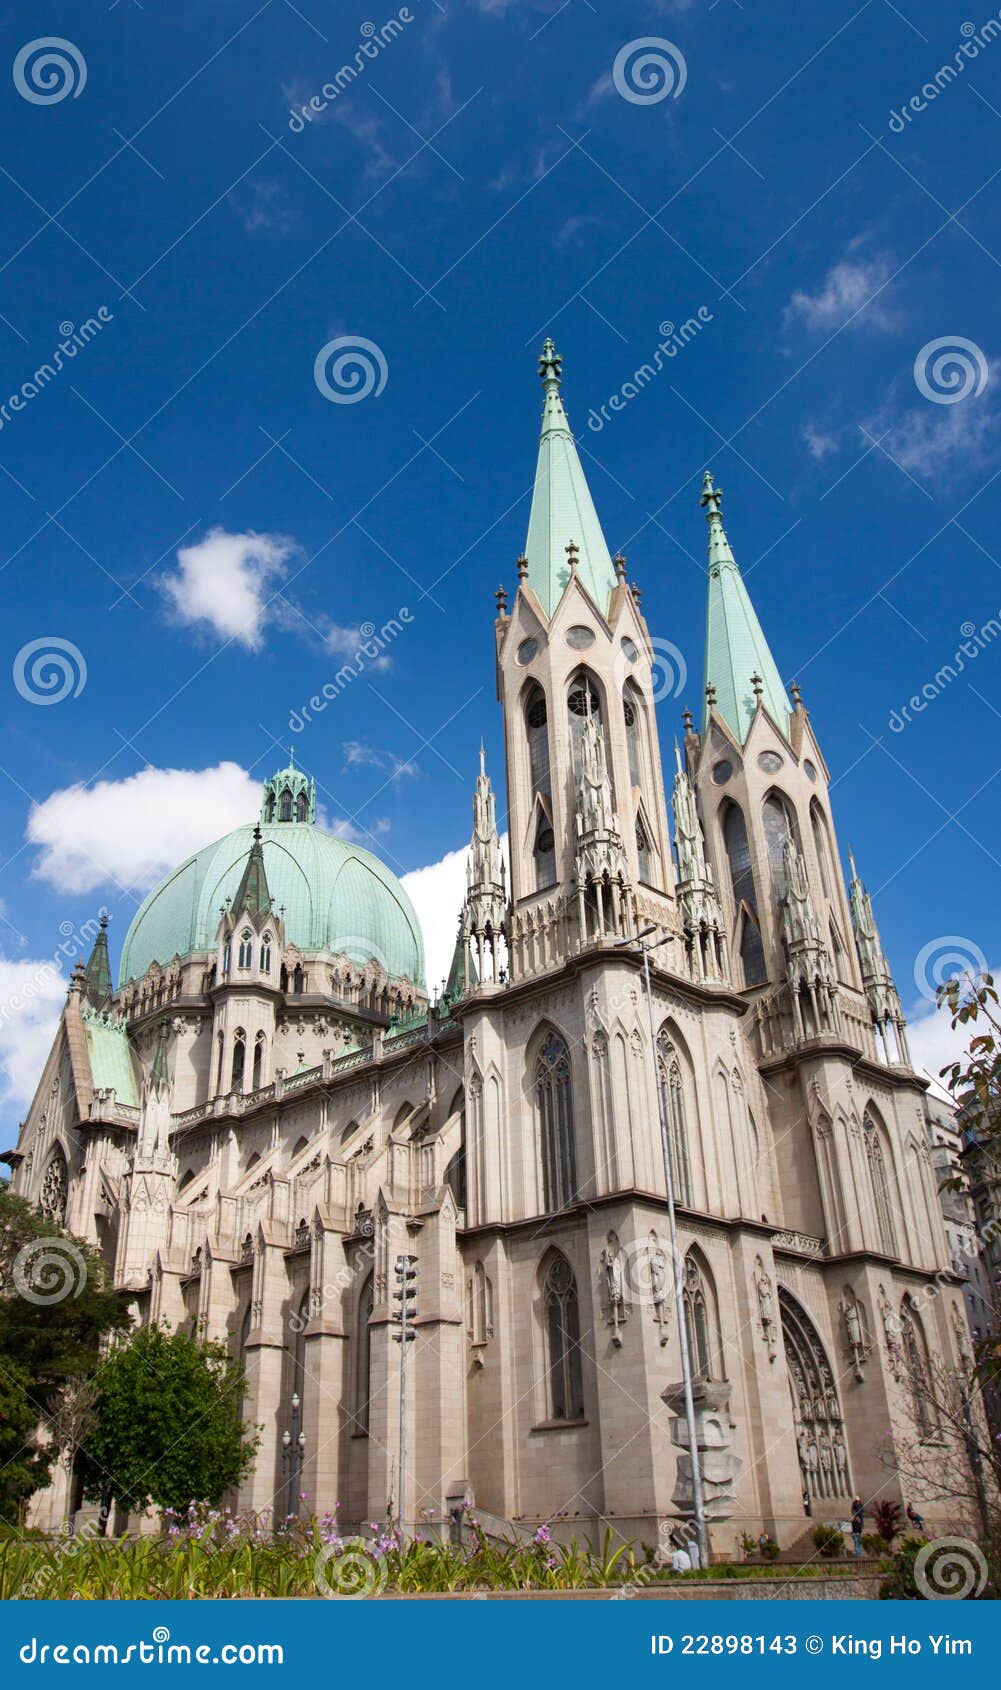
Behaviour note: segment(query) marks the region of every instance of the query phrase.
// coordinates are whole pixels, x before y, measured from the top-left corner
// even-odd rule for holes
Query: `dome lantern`
[[[315,795],[315,781],[304,772],[295,768],[294,750],[290,749],[288,766],[278,771],[264,783],[260,820],[262,824],[315,823],[316,800]]]

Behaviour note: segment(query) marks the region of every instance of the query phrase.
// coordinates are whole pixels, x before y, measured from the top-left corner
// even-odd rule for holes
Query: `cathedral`
[[[958,1364],[967,1347],[959,1281],[951,1271],[925,1125],[925,1084],[911,1066],[901,1005],[862,878],[843,874],[824,754],[796,685],[787,692],[730,546],[719,489],[707,472],[701,494],[709,548],[704,699],[664,768],[656,720],[658,653],[622,556],[610,556],[563,405],[561,357],[547,339],[539,361],[544,410],[526,547],[494,619],[497,685],[504,723],[510,870],[501,856],[493,787],[480,753],[465,893],[448,984],[436,1002],[426,993],[421,928],[402,885],[374,855],[318,826],[314,781],[291,760],[264,783],[259,815],[181,864],[147,896],[125,936],[115,985],[105,928],[71,980],[64,1012],[12,1161],[14,1189],[99,1248],[136,1318],[225,1341],[245,1369],[244,1417],[261,1429],[256,1464],[231,1503],[242,1510],[337,1510],[345,1530],[388,1519],[442,1525],[465,1508],[489,1531],[621,1538],[654,1545],[691,1518],[696,1450],[713,1553],[732,1554],[744,1532],[797,1546],[818,1521],[846,1519],[852,1497],[901,1497],[886,1446],[943,1436],[916,1376]],[[402,1479],[398,1265],[414,1271]],[[78,1503],[72,1473],[59,1468],[34,1517],[54,1529]],[[683,1393],[682,1335],[690,1357],[691,1416]],[[668,1172],[678,1246],[671,1251]]]

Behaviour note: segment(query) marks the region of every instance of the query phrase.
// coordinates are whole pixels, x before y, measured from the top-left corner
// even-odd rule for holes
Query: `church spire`
[[[567,546],[575,544],[575,573],[602,613],[607,612],[610,596],[616,585],[615,573],[576,448],[561,396],[562,359],[551,339],[545,339],[538,365],[544,393],[541,439],[525,551],[528,562],[527,580],[548,615],[552,615],[570,579],[572,558],[568,560]]]
[[[90,957],[83,974],[83,993],[87,1002],[95,1009],[101,1009],[112,996],[112,983],[107,940],[108,914],[102,911],[99,931]]]
[[[508,905],[505,867],[501,854],[496,819],[495,797],[485,766],[485,752],[481,741],[478,773],[473,794],[473,827],[467,865],[467,893],[460,920],[459,936],[446,989],[457,993],[460,984],[468,990],[480,980],[499,981],[503,968],[500,940],[508,941]],[[460,949],[464,952],[465,962],[459,957]]]
[[[698,814],[694,787],[682,760],[680,749],[675,741],[676,771],[672,796],[678,875],[676,891],[684,928],[686,947],[692,971],[700,981],[726,982],[728,977],[724,920],[710,865],[706,855],[704,838]]]
[[[260,827],[256,825],[249,858],[231,907],[234,919],[246,914],[256,918],[270,914],[272,902],[265,871]]]
[[[708,525],[708,602],[705,675],[707,689],[715,689],[715,708],[742,744],[746,738],[759,699],[782,732],[788,733],[790,706],[783,683],[737,565],[724,528],[721,509],[723,491],[714,485],[710,471],[705,472],[701,497]],[[708,724],[709,706],[707,701],[705,719]]]
[[[849,899],[853,932],[861,970],[862,980],[877,1037],[883,1041],[888,1061],[897,1060],[909,1066],[910,1059],[905,1030],[905,1020],[900,1000],[874,915],[871,898],[858,874],[853,854],[849,851],[850,874]],[[892,1027],[895,1049],[890,1037]]]

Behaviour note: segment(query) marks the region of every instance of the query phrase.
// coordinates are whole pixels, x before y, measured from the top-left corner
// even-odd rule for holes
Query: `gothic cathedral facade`
[[[824,756],[796,686],[788,696],[726,537],[718,488],[705,476],[709,592],[704,706],[665,773],[655,718],[662,644],[651,640],[637,588],[607,548],[563,407],[561,358],[547,340],[540,361],[545,406],[530,524],[512,601],[499,591],[495,659],[505,729],[509,872],[482,755],[464,902],[447,990],[428,1003],[420,929],[404,890],[379,860],[316,826],[314,783],[292,762],[265,784],[260,818],[200,851],[149,895],[127,934],[115,988],[103,927],[88,965],[74,973],[58,1033],[12,1159],[15,1189],[99,1247],[136,1316],[225,1340],[246,1368],[244,1415],[262,1429],[258,1460],[234,1505],[284,1514],[293,1502],[281,1444],[297,1394],[306,1449],[299,1487],[318,1514],[337,1504],[345,1527],[387,1518],[444,1521],[460,1500],[490,1529],[657,1540],[691,1516],[692,1474],[681,1390],[680,1324],[691,1356],[696,1436],[714,1552],[731,1553],[742,1530],[794,1544],[817,1519],[844,1520],[852,1497],[899,1496],[886,1445],[941,1435],[913,1382],[922,1368],[956,1366],[967,1345],[959,1286],[951,1272],[924,1122],[924,1083],[911,1069],[901,1005],[855,862],[845,886]],[[417,1289],[404,1494],[398,1472],[400,1346],[394,1342],[394,1263],[414,1257]],[[72,1475],[61,1472],[36,1511],[54,1527],[75,1504]],[[677,1257],[668,1238],[666,1160],[677,1206]]]

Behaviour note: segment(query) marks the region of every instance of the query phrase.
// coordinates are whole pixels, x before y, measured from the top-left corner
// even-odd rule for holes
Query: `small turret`
[[[83,972],[83,997],[93,1009],[102,1010],[111,998],[113,993],[107,938],[108,916],[106,911],[101,914],[99,931],[90,957]]]
[[[459,936],[446,990],[457,997],[481,980],[498,982],[504,969],[508,934],[508,905],[505,867],[501,856],[494,794],[485,767],[485,752],[481,742],[479,770],[473,794],[473,827],[467,866],[467,893],[460,921]]]
[[[677,898],[684,929],[689,966],[694,977],[701,982],[725,982],[728,977],[724,920],[710,865],[706,855],[704,838],[697,810],[695,790],[682,760],[680,748],[675,744],[676,771],[672,799],[678,866]]]
[[[899,996],[874,916],[871,899],[858,873],[853,855],[849,850],[850,875],[849,898],[853,931],[863,982],[878,1042],[882,1042],[885,1061],[909,1066],[911,1061],[906,1036],[906,1024]]]
[[[274,774],[264,785],[260,821],[265,825],[276,823],[315,823],[316,802],[315,781],[304,772],[295,768],[294,749],[290,749],[288,765]]]

